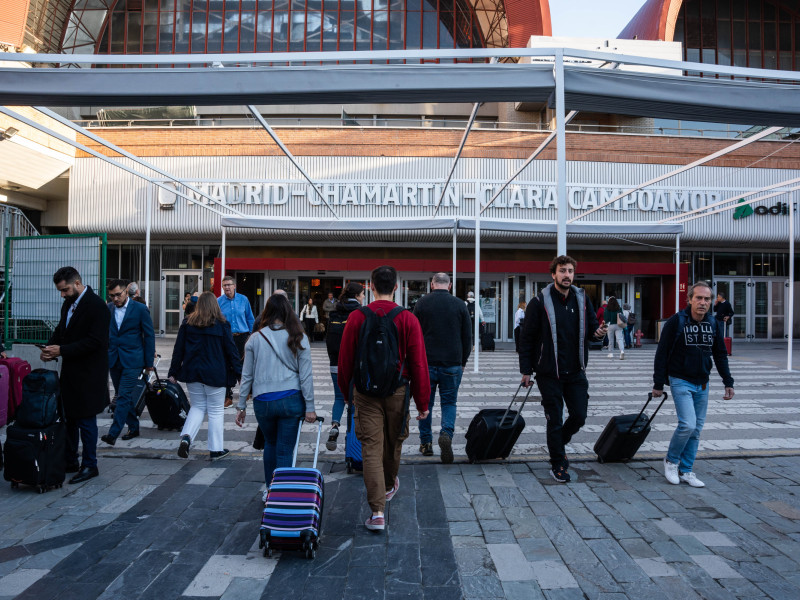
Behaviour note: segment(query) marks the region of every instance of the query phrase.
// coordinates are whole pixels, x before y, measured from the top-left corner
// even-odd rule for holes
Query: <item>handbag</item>
[[[627,321],[624,317],[622,312],[621,314],[621,312],[617,314],[617,322],[616,324],[620,327],[626,327],[627,325]]]
[[[253,448],[257,450],[263,450],[265,446],[265,439],[262,430],[258,426],[256,432],[255,437],[252,443]]]

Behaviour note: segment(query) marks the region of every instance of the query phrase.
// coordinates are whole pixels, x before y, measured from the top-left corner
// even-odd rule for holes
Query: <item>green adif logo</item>
[[[745,218],[750,216],[754,214],[754,209],[752,205],[747,204],[747,205],[737,207],[733,214],[733,219],[737,220]],[[742,203],[745,201],[743,197],[737,202]]]

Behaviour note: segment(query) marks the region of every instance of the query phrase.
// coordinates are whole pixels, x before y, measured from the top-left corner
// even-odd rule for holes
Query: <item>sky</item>
[[[549,0],[553,36],[603,38],[615,38],[644,4],[646,0]]]

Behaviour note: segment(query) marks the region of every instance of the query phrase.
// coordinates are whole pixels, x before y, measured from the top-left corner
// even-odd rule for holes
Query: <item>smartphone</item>
[[[35,344],[38,348],[43,349],[44,349],[48,346],[45,344]]]

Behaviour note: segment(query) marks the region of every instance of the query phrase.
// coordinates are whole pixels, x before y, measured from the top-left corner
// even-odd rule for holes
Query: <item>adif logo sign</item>
[[[755,214],[760,216],[769,215],[788,215],[789,211],[789,207],[787,203],[779,202],[771,207],[761,206],[754,206],[750,204],[745,204],[736,208],[733,214],[733,219],[738,220],[746,218]],[[740,205],[746,201],[743,198],[739,200]]]

